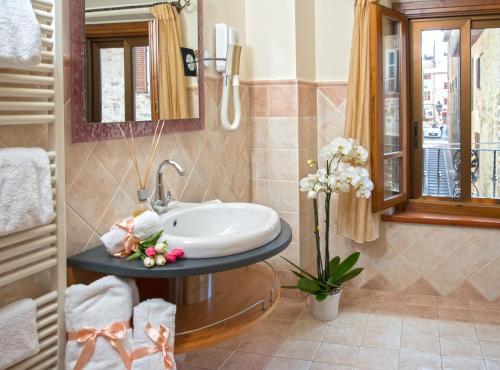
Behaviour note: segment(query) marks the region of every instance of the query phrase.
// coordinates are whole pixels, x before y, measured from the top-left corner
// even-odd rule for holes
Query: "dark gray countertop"
[[[100,246],[68,258],[67,263],[69,267],[112,275],[136,278],[171,278],[191,276],[207,274],[230,270],[254,264],[270,258],[278,254],[285,249],[290,244],[292,237],[292,232],[290,227],[285,221],[281,220],[281,232],[276,239],[267,244],[253,250],[239,254],[222,257],[205,259],[182,259],[173,264],[149,269],[145,268],[141,260],[129,262],[124,259],[113,257],[108,255],[104,247]]]

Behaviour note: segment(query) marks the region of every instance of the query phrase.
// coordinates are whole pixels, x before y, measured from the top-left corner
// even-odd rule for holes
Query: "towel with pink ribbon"
[[[155,213],[151,211],[148,211],[135,218],[128,218],[113,225],[109,232],[103,235],[101,239],[108,253],[109,254],[116,257],[125,257],[137,251],[138,243],[148,238],[161,230],[159,216]]]
[[[134,308],[134,315],[133,319],[134,327],[134,335],[132,349],[132,370],[175,370],[176,366],[173,353],[174,349],[176,306],[161,299],[154,299],[152,300],[144,301]]]

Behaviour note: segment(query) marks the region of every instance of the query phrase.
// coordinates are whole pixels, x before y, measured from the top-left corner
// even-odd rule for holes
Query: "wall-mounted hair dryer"
[[[241,121],[241,107],[239,89],[240,60],[242,48],[238,43],[238,31],[225,24],[216,24],[216,70],[223,74],[223,88],[220,115],[222,126],[227,130],[233,131],[238,129]],[[234,118],[233,123],[229,121],[229,98],[231,86],[233,91]]]

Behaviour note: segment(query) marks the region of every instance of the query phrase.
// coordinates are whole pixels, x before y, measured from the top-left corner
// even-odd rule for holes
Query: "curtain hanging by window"
[[[364,147],[370,149],[370,56],[369,52],[370,4],[377,0],[356,0],[354,27],[352,40],[347,102],[345,136],[356,140]],[[338,233],[356,242],[361,243],[374,240],[379,237],[380,215],[372,213],[372,199],[357,199],[353,193],[340,194],[338,213]]]
[[[154,26],[157,31],[158,40],[156,41],[157,47],[156,53],[158,66],[158,85],[159,119],[185,119],[190,118],[190,113],[188,99],[187,83],[185,77],[181,51],[182,41],[182,35],[179,15],[175,7],[170,4],[160,4],[151,8],[151,12],[155,18],[154,22]]]

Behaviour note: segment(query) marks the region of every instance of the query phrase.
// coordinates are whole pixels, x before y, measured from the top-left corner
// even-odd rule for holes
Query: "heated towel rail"
[[[0,288],[34,276],[44,271],[50,271],[51,283],[50,292],[39,297],[33,297],[37,306],[37,325],[40,350],[37,354],[14,366],[8,370],[62,369],[65,341],[63,301],[66,284],[66,267],[64,165],[64,109],[62,25],[62,0],[31,0],[42,34],[42,62],[34,67],[0,69],[0,126],[47,124],[48,128],[48,155],[51,167],[53,195],[56,219],[50,224],[22,232],[0,237]],[[31,135],[27,129],[25,135]]]

